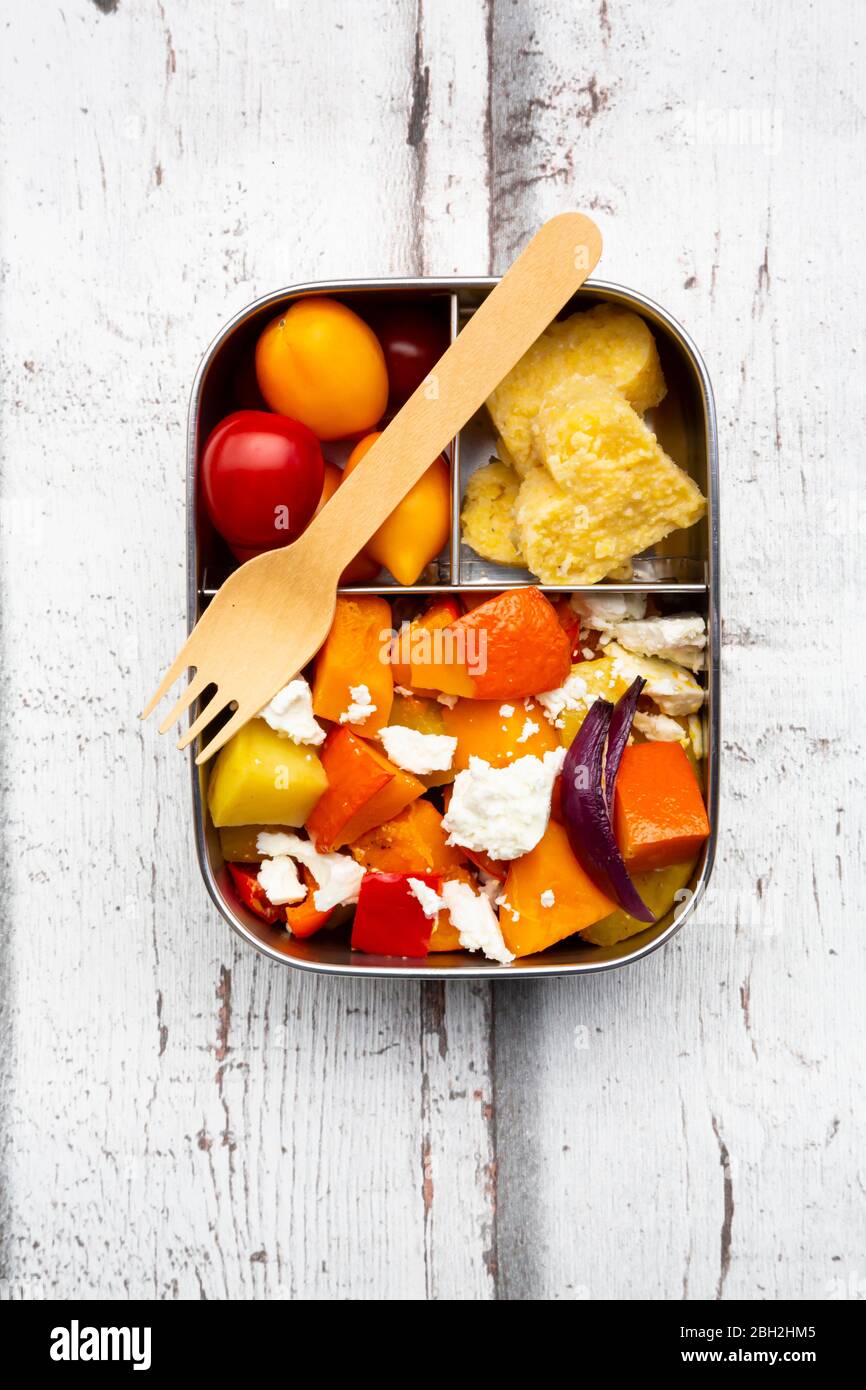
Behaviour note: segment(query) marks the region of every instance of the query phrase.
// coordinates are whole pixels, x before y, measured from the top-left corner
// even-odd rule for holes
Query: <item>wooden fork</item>
[[[602,239],[594,222],[579,213],[563,213],[544,224],[371,449],[295,543],[250,560],[230,575],[197,623],[141,715],[145,719],[185,668],[194,668],[194,675],[158,731],[164,734],[208,686],[216,685],[216,691],[176,745],[184,749],[226,706],[233,706],[233,714],[199,753],[195,762],[204,763],[311,660],[326,638],[334,615],[338,580],[345,567],[552,320],[598,263]]]

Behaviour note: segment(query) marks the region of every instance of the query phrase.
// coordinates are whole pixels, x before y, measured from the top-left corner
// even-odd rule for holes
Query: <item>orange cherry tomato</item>
[[[414,584],[426,565],[439,553],[449,536],[451,516],[450,469],[447,460],[441,454],[423,475],[375,533],[365,547],[367,553],[387,568],[402,585]],[[346,475],[355,469],[382,432],[374,432],[364,437],[353,449],[345,468]]]
[[[299,300],[268,324],[258,339],[255,358],[258,386],[271,409],[306,424],[320,440],[331,440],[362,433],[378,423],[386,408],[389,388],[385,358],[380,343],[370,327],[347,306],[328,297],[311,297]]]

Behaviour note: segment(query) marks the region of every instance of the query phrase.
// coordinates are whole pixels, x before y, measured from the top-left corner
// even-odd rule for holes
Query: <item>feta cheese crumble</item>
[[[296,744],[319,745],[325,740],[325,731],[318,725],[313,716],[311,690],[306,680],[300,677],[293,680],[275,695],[258,713],[273,730],[285,735]]]
[[[553,907],[555,903],[555,892],[551,889],[545,889],[540,896],[540,902],[543,908],[548,908]]]
[[[453,709],[457,702],[458,696],[441,693],[436,696],[437,702],[445,706],[450,709]]]
[[[450,769],[457,746],[457,739],[446,735],[428,734],[400,725],[393,725],[381,729],[379,736],[389,759],[401,769],[420,776]]]
[[[646,610],[646,598],[643,594],[624,593],[618,594],[601,593],[590,595],[576,594],[571,596],[570,605],[580,617],[587,628],[601,632],[613,631],[619,624],[626,620],[638,620],[643,618]]]
[[[476,894],[468,884],[455,880],[450,880],[443,883],[442,898],[449,912],[453,926],[457,930],[461,947],[471,952],[481,950],[487,958],[508,965],[515,957],[506,947],[498,921],[487,894]]]
[[[536,722],[529,718],[524,721],[521,733],[516,740],[517,745],[527,742],[535,733],[539,732],[541,726]]]
[[[556,727],[563,727],[557,722],[566,710],[586,708],[598,697],[593,694],[589,694],[586,682],[578,673],[572,672],[561,687],[538,694],[536,699],[543,709],[545,717]]]
[[[372,702],[369,688],[364,684],[349,688],[351,702],[346,711],[340,714],[339,719],[340,724],[350,723],[357,724],[364,723],[378,708]]]
[[[361,883],[365,870],[349,855],[336,852],[320,853],[311,842],[291,833],[281,832],[260,832],[256,842],[259,853],[272,858],[263,860],[258,880],[270,898],[267,884],[262,875],[270,876],[274,871],[266,866],[287,859],[289,863],[293,860],[306,866],[318,885],[313,895],[314,905],[318,911],[328,911],[334,907],[357,902]],[[306,897],[306,888],[299,897]],[[295,898],[286,901],[300,901]]]
[[[682,614],[620,623],[614,629],[614,635],[619,645],[634,653],[645,656],[657,656],[694,670],[700,670],[705,668],[706,627],[704,618],[697,614]]]
[[[637,711],[633,719],[634,727],[651,741],[674,742],[684,742],[688,739],[681,725],[675,720],[664,714],[654,714]]]
[[[504,718],[509,718],[515,714],[515,706],[506,703],[499,706],[499,715]]]
[[[533,849],[544,833],[549,819],[553,783],[561,768],[567,750],[561,748],[545,753],[542,759],[528,754],[501,768],[494,768],[478,757],[470,757],[468,769],[457,774],[449,807],[441,825],[448,833],[448,843],[487,853],[496,860],[509,860],[517,858]]]
[[[643,693],[650,697],[663,713],[673,716],[685,715],[697,712],[703,704],[705,693],[689,670],[657,657],[641,657],[627,651],[617,643],[611,642],[607,653],[615,658],[616,671],[630,684],[637,676],[641,676],[647,681]]]
[[[275,906],[298,903],[307,896],[307,887],[300,879],[295,862],[285,854],[262,861],[257,880],[269,901]]]
[[[407,881],[409,887],[421,906],[424,913],[427,917],[435,920],[440,912],[445,906],[445,901],[436,891],[422,880],[410,876]]]

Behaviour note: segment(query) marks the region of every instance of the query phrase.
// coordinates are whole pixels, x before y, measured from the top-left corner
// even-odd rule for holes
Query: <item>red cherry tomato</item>
[[[243,410],[230,415],[216,426],[205,444],[201,464],[201,481],[205,504],[213,525],[235,551],[259,551],[279,548],[297,537],[307,525],[318,505],[324,481],[324,461],[318,440],[306,426],[289,418],[261,411]]]
[[[441,305],[422,306],[397,304],[370,312],[370,321],[384,352],[390,387],[389,410],[395,410],[403,404],[433,369],[449,345],[449,327]]]

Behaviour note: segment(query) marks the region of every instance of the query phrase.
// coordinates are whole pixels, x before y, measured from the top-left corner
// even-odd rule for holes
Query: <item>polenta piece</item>
[[[514,542],[514,506],[521,480],[514,470],[501,461],[495,459],[474,472],[469,480],[463,502],[462,523],[462,538],[482,557],[504,565],[525,567],[525,562]]]
[[[667,392],[655,342],[648,326],[637,314],[609,304],[604,304],[551,324],[489,397],[487,407],[513,464],[522,476],[532,463],[532,422],[547,393],[564,379],[576,374],[599,377],[615,387],[639,414],[659,403]]]
[[[512,467],[497,458],[472,473],[465,493],[461,520],[463,540],[482,557],[503,565],[526,568],[526,562],[517,544],[515,506],[521,480]],[[634,572],[631,561],[627,560],[611,569],[604,577],[614,581],[631,580]]]
[[[519,547],[530,569],[546,584],[592,584],[675,529],[692,525],[704,515],[706,502],[695,482],[664,453],[652,432],[615,389],[596,379],[573,377],[550,390],[533,424],[534,448],[543,467],[533,467],[520,486],[515,512]]]

